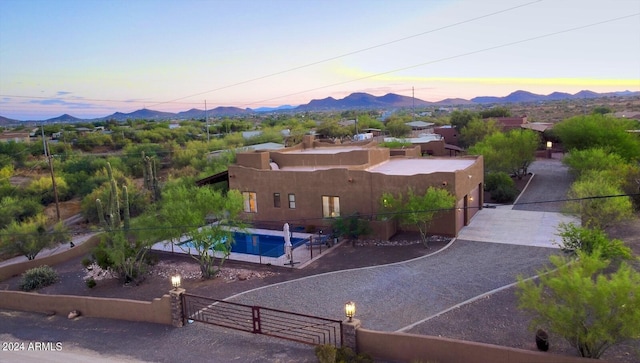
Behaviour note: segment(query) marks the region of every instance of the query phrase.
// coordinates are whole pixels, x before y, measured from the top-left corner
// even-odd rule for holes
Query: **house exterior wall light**
[[[180,275],[177,275],[177,274],[173,276],[172,275],[171,280],[172,286],[177,290],[181,285],[181,279]]]
[[[348,320],[350,323],[355,315],[356,307],[355,308],[355,303],[351,301],[350,301],[345,304],[345,314],[348,319]]]

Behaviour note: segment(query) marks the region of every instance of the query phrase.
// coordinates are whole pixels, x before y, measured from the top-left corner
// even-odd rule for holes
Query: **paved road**
[[[469,232],[446,249],[434,255],[391,265],[331,273],[269,286],[232,297],[229,300],[285,309],[337,319],[342,319],[344,302],[351,300],[357,301],[357,316],[367,328],[386,330],[399,330],[463,301],[515,281],[516,275],[530,276],[546,262],[549,255],[557,252],[555,248],[533,246],[519,236],[518,224],[505,219],[499,222],[479,223],[481,216],[496,210],[484,209],[474,218],[474,232]],[[35,314],[8,312],[0,312],[0,336],[2,340],[19,339],[29,341],[60,341],[71,350],[79,347],[104,354],[121,356],[107,358],[121,360],[123,356],[141,360],[166,362],[183,361],[187,357],[194,359],[224,362],[316,362],[312,348],[305,345],[208,326],[196,323],[179,329],[152,324],[135,323],[97,319],[81,319],[70,321],[62,317],[46,317]],[[566,173],[557,159],[533,164],[531,169],[537,175],[521,200],[551,200],[554,193],[564,196]],[[558,207],[548,203],[540,204],[524,204],[514,207],[539,206],[550,218],[541,218],[536,233],[540,239],[554,239],[555,229],[547,227],[559,221]],[[15,358],[0,351],[0,361],[11,361]],[[492,232],[512,236],[498,243],[488,242],[492,239],[505,239]],[[538,180],[549,184],[541,189],[532,188]],[[473,236],[484,235],[485,242],[473,241]],[[86,358],[86,352],[74,351],[77,356]],[[502,217],[523,215],[511,212]],[[513,226],[511,230],[505,230],[503,226]]]

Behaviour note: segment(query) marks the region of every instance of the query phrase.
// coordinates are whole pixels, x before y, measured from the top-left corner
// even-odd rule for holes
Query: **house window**
[[[276,208],[280,208],[281,206],[281,204],[280,193],[274,193],[273,196],[274,207]]]
[[[340,208],[339,197],[335,196],[322,196],[323,212],[323,217],[327,218],[332,217],[336,217],[340,216]]]
[[[295,194],[288,194],[289,208],[291,209],[295,209],[296,207]]]
[[[243,192],[244,206],[244,212],[253,213],[257,213],[257,202],[256,193],[254,192]]]

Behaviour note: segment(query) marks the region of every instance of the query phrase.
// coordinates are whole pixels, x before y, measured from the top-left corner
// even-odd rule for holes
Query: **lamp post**
[[[350,301],[345,304],[345,314],[348,319],[349,322],[352,322],[356,310],[355,303],[351,301]]]
[[[178,290],[180,288],[181,284],[181,279],[180,275],[176,275],[178,274],[175,275],[171,277],[171,282],[174,289],[174,290]]]
[[[546,143],[547,153],[547,158],[552,158],[552,147],[553,145],[551,141],[547,141]]]

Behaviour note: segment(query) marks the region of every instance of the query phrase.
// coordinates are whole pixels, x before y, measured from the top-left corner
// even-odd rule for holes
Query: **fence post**
[[[170,290],[171,304],[171,315],[172,325],[175,327],[180,327],[184,326],[184,320],[183,297],[184,292],[185,294],[185,289],[181,288],[178,288]]]
[[[350,322],[348,318],[342,322],[342,335],[343,333],[342,342],[342,346],[350,348],[354,352],[358,353],[356,335],[357,335],[357,331],[361,326],[361,321],[353,317]]]

